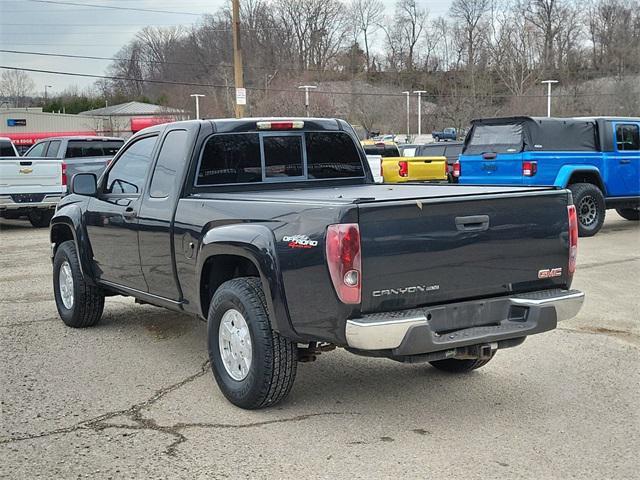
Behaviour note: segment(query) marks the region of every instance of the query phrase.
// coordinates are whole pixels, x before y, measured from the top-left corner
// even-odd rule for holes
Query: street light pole
[[[406,124],[407,140],[406,138],[407,143],[409,142],[410,130],[410,91],[401,92],[406,95]]]
[[[196,114],[196,119],[199,120],[200,118],[199,99],[201,97],[205,97],[205,95],[203,94],[191,94],[190,96],[194,98],[195,98]]]
[[[48,97],[48,88],[52,88],[52,86],[50,85],[44,85],[44,96],[45,104],[46,104]]]
[[[318,88],[314,85],[303,85],[298,87],[300,89],[304,89],[305,91],[305,105],[306,117],[310,117],[309,110],[309,90]]]
[[[541,82],[543,84],[547,84],[548,88],[547,97],[547,117],[551,117],[551,98],[552,84],[555,84],[559,82],[556,80],[546,80]]]
[[[419,90],[421,91],[414,91],[413,93],[417,94],[418,98],[418,136],[422,135],[421,134],[421,96],[423,93],[427,93],[427,91]]]

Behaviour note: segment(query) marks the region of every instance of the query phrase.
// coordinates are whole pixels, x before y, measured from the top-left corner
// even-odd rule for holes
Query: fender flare
[[[71,232],[78,256],[82,275],[87,283],[92,285],[96,285],[93,275],[91,248],[88,236],[82,222],[82,214],[80,206],[71,204],[73,205],[67,205],[58,210],[51,221],[50,232],[50,241],[52,245],[52,259],[55,254],[53,247],[54,241],[53,234],[57,227],[63,226]]]
[[[594,174],[599,178],[600,183],[604,188],[604,183],[601,176],[600,171],[596,166],[590,165],[563,165],[560,169],[556,177],[554,184],[554,186],[564,188],[568,187],[569,181],[573,174],[578,173],[585,173]],[[603,194],[605,193],[603,190]]]
[[[270,229],[264,225],[259,224],[241,223],[214,227],[205,232],[201,241],[197,259],[197,285],[199,289],[202,284],[202,274],[206,261],[214,256],[223,255],[231,255],[245,258],[253,263],[259,273],[273,329],[283,335],[293,339],[297,336],[291,322],[286,301],[284,286],[277,255],[274,235]],[[207,314],[200,305],[199,310],[205,319]]]

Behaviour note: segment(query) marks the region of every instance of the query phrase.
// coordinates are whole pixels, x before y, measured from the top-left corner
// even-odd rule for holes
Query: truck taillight
[[[453,176],[457,178],[459,178],[461,175],[461,165],[459,161],[456,161],[453,166]]]
[[[533,161],[526,161],[522,163],[522,175],[524,176],[531,177],[537,174],[537,162]]]
[[[359,304],[361,300],[361,263],[360,234],[358,224],[336,224],[327,226],[326,249],[327,263],[334,288],[340,300],[346,304]]]
[[[65,162],[63,160],[62,164],[61,181],[61,182],[63,186],[67,186],[67,166]]]
[[[399,172],[398,172],[400,177],[407,177],[408,175],[408,162],[406,161],[399,161],[398,164],[399,168]]]
[[[572,276],[576,269],[577,256],[578,234],[578,222],[576,209],[574,205],[570,205],[567,207],[568,211],[569,235],[569,250],[568,273]]]

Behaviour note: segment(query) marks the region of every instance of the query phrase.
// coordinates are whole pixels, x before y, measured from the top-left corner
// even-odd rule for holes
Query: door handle
[[[489,229],[490,220],[488,215],[478,215],[476,216],[456,217],[455,220],[456,226],[459,231],[468,232],[476,232],[485,231]]]
[[[622,164],[630,164],[631,162],[631,160],[627,159],[623,159],[619,160],[619,163]]]
[[[135,218],[137,214],[135,210],[131,207],[127,207],[123,213],[123,217],[126,219],[131,219]]]

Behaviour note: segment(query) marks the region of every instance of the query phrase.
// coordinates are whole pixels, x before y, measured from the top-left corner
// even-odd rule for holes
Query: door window
[[[150,166],[152,153],[158,136],[153,136],[141,139],[130,145],[117,160],[113,168],[109,171],[106,184],[105,193],[124,194],[140,194],[143,188],[146,177]]]
[[[618,151],[636,151],[640,150],[640,128],[638,125],[630,124],[618,124],[616,127],[616,143]]]
[[[7,141],[0,141],[0,157],[15,157],[15,153],[12,145],[11,142]]]
[[[47,150],[46,157],[49,158],[57,158],[57,156],[59,149],[61,145],[61,141],[59,140],[55,140],[57,141],[51,141]]]
[[[25,156],[28,157],[44,157],[45,152],[49,142],[42,142],[35,145],[29,150]]]
[[[187,132],[184,130],[175,130],[168,133],[165,138],[162,145],[155,168],[150,188],[150,196],[156,198],[164,198],[168,197],[174,188],[177,181],[176,176],[181,166],[186,162],[187,138]]]
[[[254,133],[244,133],[242,134],[227,134],[213,135],[207,142],[203,152],[196,183],[197,186],[237,183],[249,183],[262,181],[262,173],[259,136]]]

